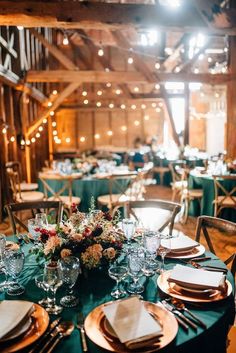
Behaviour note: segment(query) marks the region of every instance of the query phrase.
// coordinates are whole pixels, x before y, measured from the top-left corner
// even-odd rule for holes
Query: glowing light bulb
[[[65,140],[66,143],[70,143],[71,141],[70,137],[67,137]]]
[[[5,134],[7,133],[7,129],[5,127],[2,129],[2,133]]]
[[[134,61],[132,57],[129,57],[127,61],[129,65],[130,64],[133,64]]]
[[[58,134],[57,130],[54,130],[53,133],[54,137],[55,136]]]
[[[121,128],[122,131],[127,131],[127,126],[123,125]]]
[[[141,109],[146,109],[146,105],[145,104],[141,104]]]
[[[36,140],[33,136],[33,138],[31,138],[31,142],[34,143],[36,142]]]
[[[156,62],[155,65],[155,69],[159,70],[161,66],[159,62]]]
[[[30,144],[30,140],[26,140],[26,145],[29,146]]]
[[[99,135],[98,133],[94,135],[95,140],[96,139],[100,139],[100,133]]]
[[[50,116],[54,116],[55,114],[54,110],[53,112],[52,110],[50,113]]]
[[[51,107],[52,106],[52,102],[49,101],[47,105],[49,107]]]
[[[161,108],[159,107],[158,107],[155,109],[157,113],[160,113],[161,112]]]
[[[135,110],[136,109],[136,105],[134,104],[132,104],[131,107],[131,109]]]
[[[145,115],[144,118],[144,120],[148,121],[149,120],[149,116],[147,115]]]
[[[101,107],[102,103],[101,105],[101,102],[97,102],[96,105],[97,107]]]
[[[153,108],[155,108],[157,104],[154,102],[151,104]]]
[[[52,123],[53,128],[54,126],[55,128],[57,124],[54,120]]]
[[[40,136],[41,136],[39,132],[37,132],[35,136],[37,137],[35,138],[40,138]]]
[[[158,103],[159,107],[163,107],[163,103],[161,102]]]
[[[85,142],[85,140],[86,140],[84,136],[83,135],[80,139],[80,142]]]
[[[65,35],[62,42],[63,44],[63,45],[67,46],[69,44],[69,40],[67,36]]]
[[[121,90],[119,89],[118,89],[114,92],[118,95],[120,95],[121,94]]]
[[[175,72],[178,73],[180,72],[180,67],[178,66],[175,68]]]
[[[135,86],[137,87],[134,87],[134,92],[139,92],[139,87]]]
[[[139,126],[140,124],[141,123],[137,120],[135,120],[134,123],[135,126]]]
[[[126,107],[126,105],[125,104],[121,104],[120,108],[123,109],[127,108]]]
[[[214,60],[210,57],[208,57],[207,61],[208,59],[208,63],[210,63]]]
[[[195,74],[198,74],[199,73],[199,69],[197,68],[195,68],[194,71]]]
[[[98,51],[98,56],[100,56],[100,57],[104,55],[104,51],[101,47]]]
[[[155,84],[155,89],[158,90],[160,89],[160,85],[159,84]]]
[[[45,119],[47,118],[43,119],[43,123],[46,124],[47,123],[47,119]]]
[[[43,131],[43,127],[41,126],[40,125],[38,129],[41,133]]]
[[[15,137],[13,136],[11,136],[10,141],[13,142],[15,141]]]
[[[110,103],[109,106],[110,109],[113,109],[114,108],[114,104],[112,103]]]
[[[86,105],[89,103],[88,99],[86,99],[82,102]]]
[[[100,90],[98,90],[97,93],[98,96],[101,96],[103,92]]]
[[[106,82],[106,87],[110,88],[111,87],[111,83],[109,81],[107,84]]]
[[[24,146],[25,144],[25,140],[23,138],[21,141],[21,145]]]
[[[87,94],[87,91],[83,91],[82,94],[83,96],[87,96],[88,92]]]
[[[52,93],[53,95],[57,95],[58,93],[58,91],[57,90],[53,90]]]
[[[113,133],[110,129],[107,133],[108,136],[112,136],[113,134]]]

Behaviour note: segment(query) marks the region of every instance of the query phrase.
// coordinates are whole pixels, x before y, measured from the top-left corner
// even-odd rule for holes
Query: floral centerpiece
[[[119,216],[113,219],[109,213],[96,210],[92,207],[87,215],[78,211],[74,206],[73,212],[69,219],[63,222],[57,227],[38,228],[40,235],[37,244],[30,250],[37,256],[37,260],[42,259],[56,261],[67,256],[73,255],[80,259],[81,267],[89,270],[109,265],[112,262],[118,257],[122,248],[124,237],[123,232],[116,226],[119,220]]]

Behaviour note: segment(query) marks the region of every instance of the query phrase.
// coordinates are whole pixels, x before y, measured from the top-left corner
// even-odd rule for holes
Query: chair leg
[[[172,197],[171,201],[174,202],[175,201],[176,193],[176,189],[172,189]]]
[[[164,174],[161,172],[160,173],[160,185],[163,185]]]

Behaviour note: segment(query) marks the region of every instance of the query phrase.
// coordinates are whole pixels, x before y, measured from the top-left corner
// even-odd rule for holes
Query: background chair
[[[214,240],[213,239],[213,231],[210,235],[209,231],[217,230],[217,242],[223,249],[224,247],[224,252],[226,252],[228,248],[235,249],[236,241],[236,223],[231,222],[223,219],[207,216],[200,216],[198,218],[195,236],[195,241],[200,242],[201,233],[203,234],[207,246],[212,253],[216,254],[215,247],[213,244]],[[231,263],[231,271],[235,277],[236,267],[236,254],[234,250],[232,251],[228,251],[230,256],[225,260],[225,264]],[[217,256],[221,257],[219,252],[220,250],[219,248]]]
[[[163,158],[157,157],[159,156],[154,156],[153,160],[154,166],[152,169],[153,174],[159,174],[160,181],[160,185],[163,185],[164,183],[164,176],[165,174],[170,172],[170,170],[168,166],[164,166],[164,162]]]
[[[38,184],[36,183],[30,183],[23,181],[22,180],[22,170],[20,162],[16,161],[10,161],[5,164],[6,169],[18,173],[18,177],[20,184],[20,188],[21,192],[30,191],[34,191],[38,189]]]
[[[177,161],[169,163],[169,168],[171,173],[172,179],[171,185],[172,189],[172,201],[175,201],[176,197],[181,195],[182,190],[185,188],[187,188],[187,181],[188,180],[184,179],[185,175],[186,162],[181,160],[179,161]]]
[[[12,197],[14,202],[24,202],[41,201],[44,199],[44,195],[42,192],[36,191],[22,191],[18,172],[16,172],[10,169],[7,169],[7,174],[9,181],[10,186],[12,193]]]
[[[181,205],[177,203],[160,200],[140,200],[138,201],[131,201],[127,202],[126,206],[127,210],[127,215],[132,216],[145,228],[147,228],[161,232],[168,227],[168,233],[172,234],[174,224],[176,215],[180,212]]]
[[[17,234],[17,225],[22,229],[28,232],[28,228],[27,223],[23,223],[32,217],[34,218],[36,213],[40,213],[44,211],[48,215],[52,218],[53,223],[59,224],[62,218],[62,210],[63,212],[62,202],[58,201],[40,201],[35,202],[26,202],[9,204],[5,206],[8,214],[13,233],[13,234]]]
[[[214,203],[214,217],[218,217],[223,209],[227,208],[229,209],[230,208],[236,210],[236,175],[221,175],[219,176],[213,176],[214,180],[214,184],[215,196],[213,203]]]

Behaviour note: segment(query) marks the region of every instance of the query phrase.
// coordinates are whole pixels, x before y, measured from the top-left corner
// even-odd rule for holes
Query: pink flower
[[[56,248],[61,246],[61,239],[56,235],[51,237],[47,240],[47,241],[44,248],[44,253],[45,255],[49,255],[50,253],[54,253],[56,249]]]

